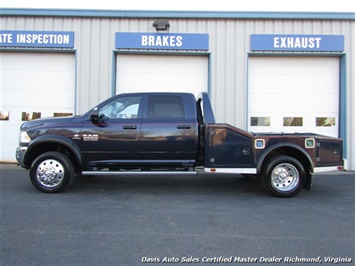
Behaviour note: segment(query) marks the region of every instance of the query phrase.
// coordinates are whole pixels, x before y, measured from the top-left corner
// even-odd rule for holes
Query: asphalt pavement
[[[196,176],[103,176],[81,176],[76,178],[70,187],[63,193],[47,194],[37,191],[31,184],[27,171],[15,165],[0,164],[1,217],[0,222],[0,265],[146,265],[227,265],[240,264],[295,265],[328,264],[349,265],[355,263],[355,172],[336,172],[314,175],[312,191],[303,191],[295,197],[283,199],[272,197],[265,193],[256,181],[238,176],[205,174]]]

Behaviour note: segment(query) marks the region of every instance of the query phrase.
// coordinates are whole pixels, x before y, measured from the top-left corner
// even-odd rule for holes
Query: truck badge
[[[98,141],[98,135],[96,134],[83,134],[83,141]]]

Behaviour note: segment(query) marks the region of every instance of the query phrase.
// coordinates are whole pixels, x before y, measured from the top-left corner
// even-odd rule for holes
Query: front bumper
[[[16,159],[18,163],[18,165],[19,165],[24,168],[27,168],[25,164],[24,165],[24,161],[25,153],[27,152],[27,148],[29,147],[17,147],[16,152]]]

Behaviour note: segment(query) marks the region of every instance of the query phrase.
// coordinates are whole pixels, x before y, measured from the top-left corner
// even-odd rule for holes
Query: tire
[[[274,196],[281,197],[291,197],[297,194],[301,191],[304,186],[306,179],[306,173],[304,168],[302,164],[297,160],[291,157],[287,156],[278,156],[269,160],[265,165],[263,173],[261,177],[261,181],[263,186],[268,193]]]
[[[30,178],[32,183],[36,188],[42,192],[49,193],[53,193],[61,191],[68,186],[71,182],[74,176],[74,168],[73,164],[69,158],[65,155],[59,152],[49,152],[42,154],[35,159],[31,166],[30,173]]]

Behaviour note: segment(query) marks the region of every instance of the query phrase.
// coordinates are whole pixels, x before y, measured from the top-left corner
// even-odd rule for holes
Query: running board
[[[189,176],[196,175],[199,173],[196,171],[84,171],[80,174],[85,175],[100,175],[104,176],[115,175],[162,175],[172,175]]]

